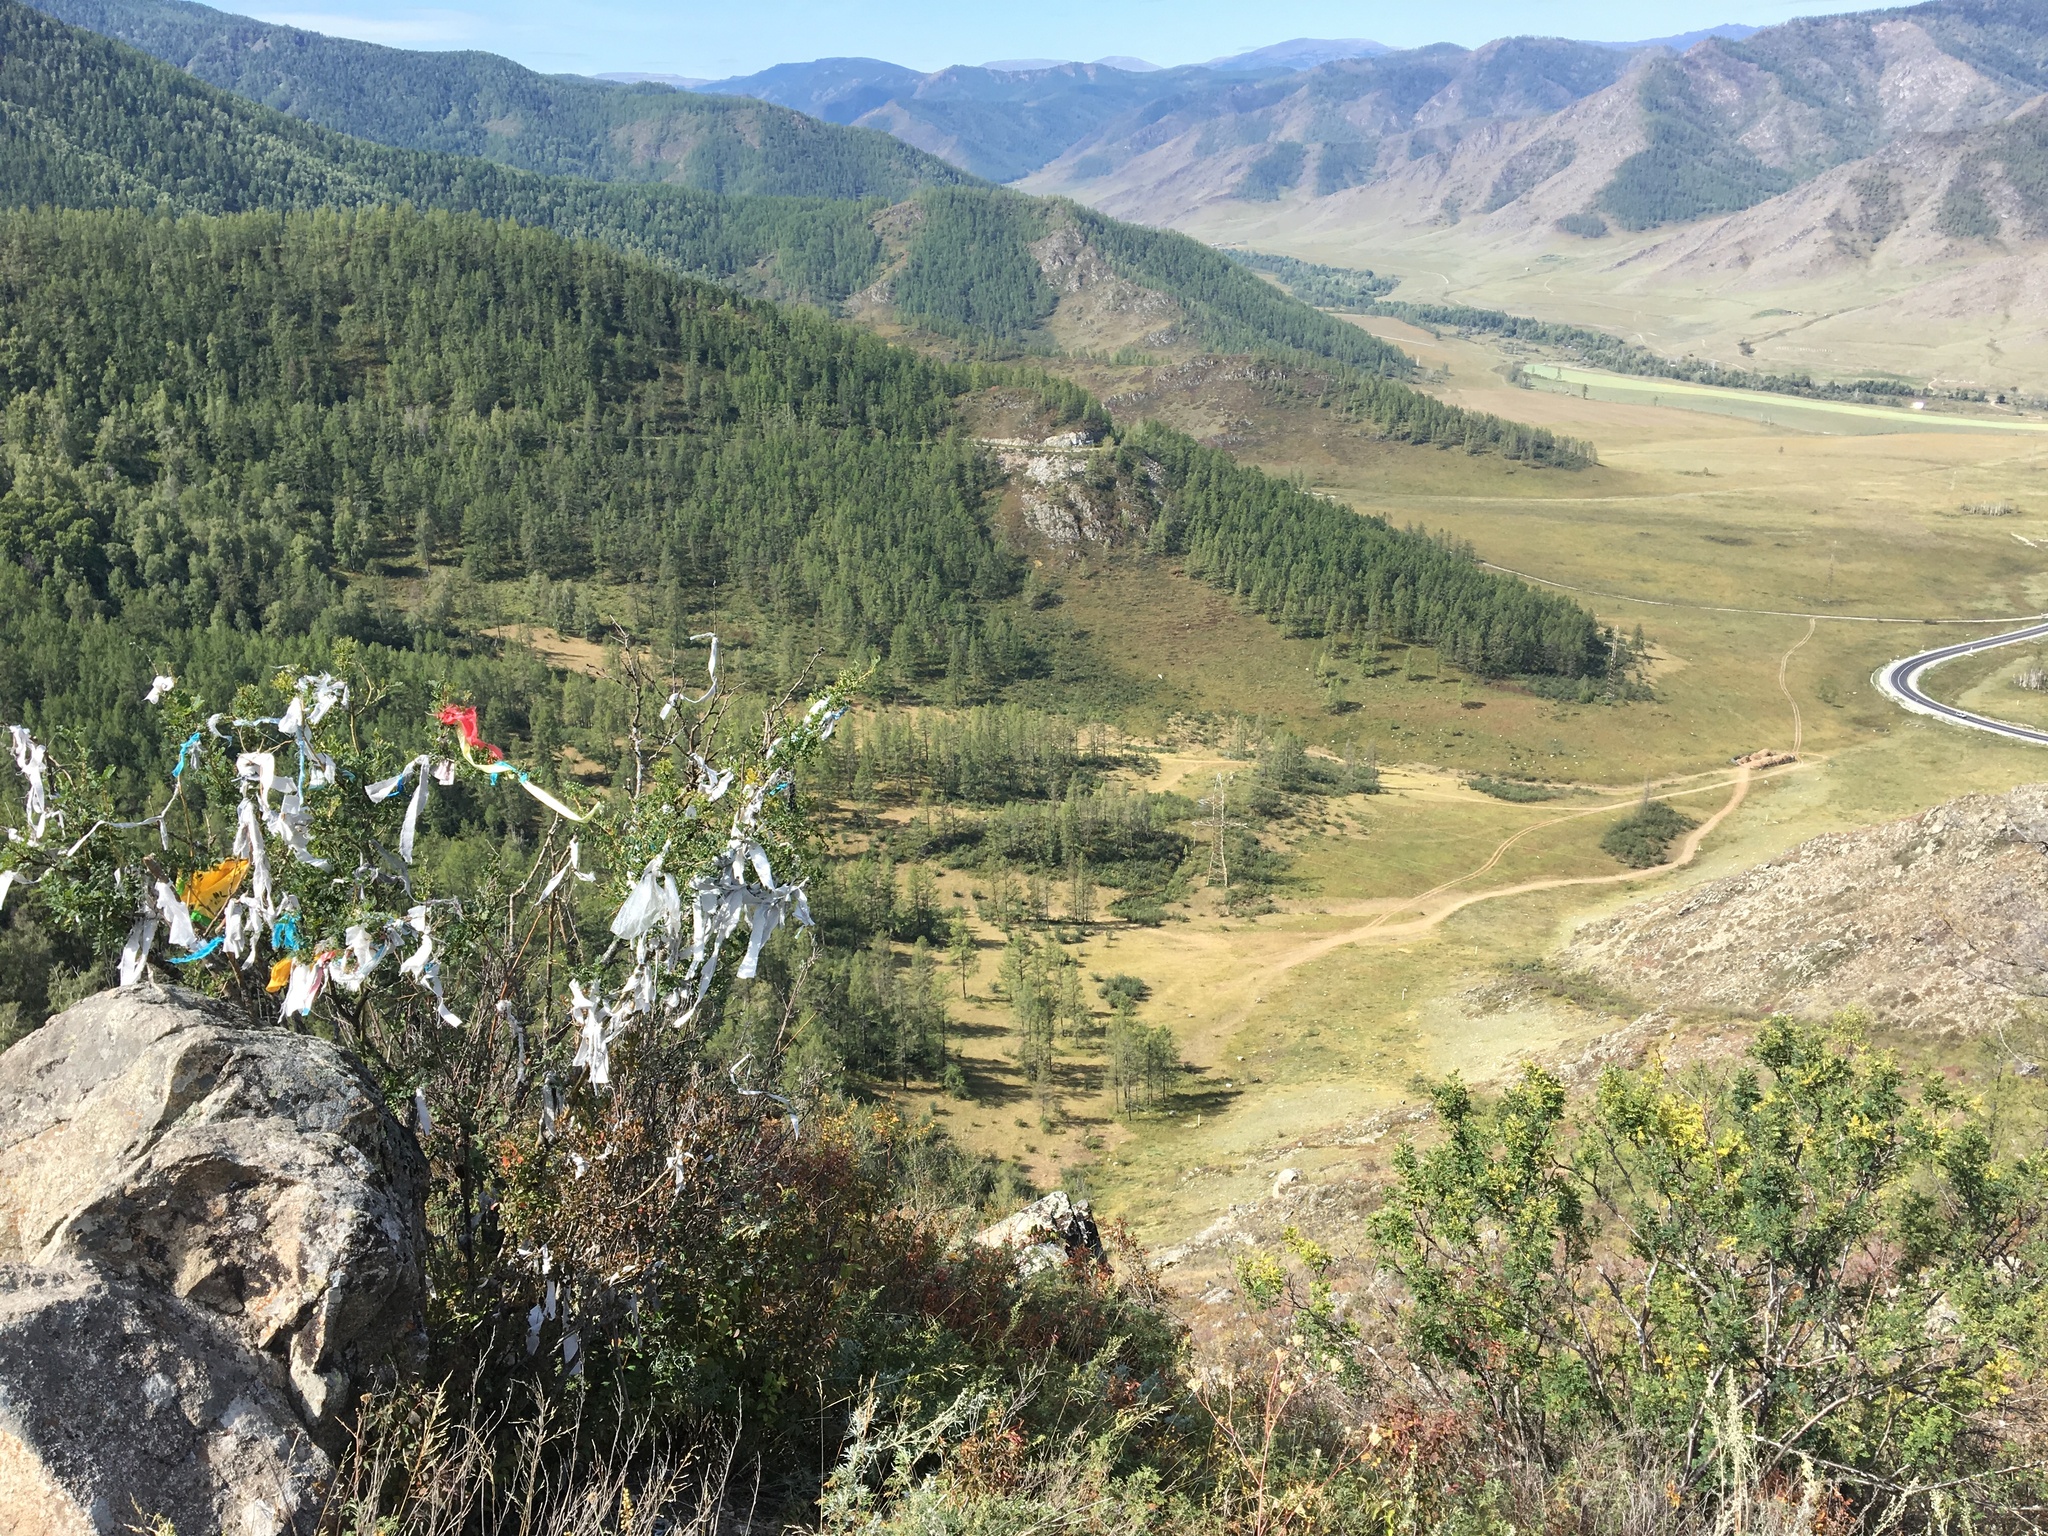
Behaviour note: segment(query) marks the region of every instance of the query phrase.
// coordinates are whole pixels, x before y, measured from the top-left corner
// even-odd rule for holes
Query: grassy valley
[[[935,363],[554,241],[384,213],[188,226],[130,214],[20,220],[10,232],[20,356],[61,335],[66,369],[121,383],[81,415],[87,448],[23,403],[13,487],[21,559],[50,528],[72,529],[80,554],[43,567],[16,654],[53,661],[76,614],[228,684],[268,635],[470,652],[479,630],[508,637],[463,663],[493,731],[555,755],[566,781],[602,781],[614,753],[573,647],[602,643],[611,624],[673,637],[707,622],[732,631],[734,675],[773,688],[811,652],[877,666],[878,697],[916,708],[1005,699],[1104,725],[1137,756],[1093,770],[1105,785],[1156,791],[1182,854],[1152,879],[1178,922],[1113,916],[1113,883],[1069,949],[1088,975],[1134,974],[1202,1084],[1177,1120],[1104,1121],[1100,1041],[1063,1042],[1051,1127],[1022,1136],[995,1111],[1022,1093],[1005,1002],[992,1004],[998,928],[980,915],[995,868],[931,864],[931,881],[983,941],[963,1064],[985,1107],[950,1111],[970,1145],[1020,1160],[1045,1183],[1115,1147],[1177,1146],[1192,1112],[1219,1147],[1302,1106],[1262,1090],[1330,1091],[1329,1124],[1370,1112],[1464,1037],[1431,948],[1466,930],[1524,934],[1501,951],[1533,962],[1574,900],[1610,901],[1641,883],[1599,846],[1646,778],[1701,822],[1730,796],[1729,756],[1784,738],[1790,717],[1773,669],[1802,626],[1662,605],[2024,612],[2025,547],[1983,519],[1898,526],[1898,499],[1946,464],[1957,501],[2023,500],[2024,445],[1986,467],[1978,438],[1883,440],[1868,511],[1838,506],[1845,447],[1672,411],[1511,388],[1478,343],[1319,313],[1188,242],[998,192],[929,192],[900,233],[883,225],[884,330],[913,318],[932,351],[1021,350],[1065,324],[1065,346],[1037,356],[1106,402],[1117,440],[1087,467],[1136,519],[1121,536],[1050,540],[968,439],[1102,430],[1090,398],[1027,369]],[[186,417],[211,388],[203,371],[151,404],[149,365],[59,317],[112,314],[161,281],[195,296],[206,265],[281,238],[310,262],[347,253],[350,287],[310,305],[290,340],[250,317],[246,341],[311,370],[310,408],[372,429],[424,411],[421,447],[313,453],[320,416],[262,426],[253,458],[231,431],[193,460]],[[241,160],[259,126],[312,175],[440,173],[444,164],[292,127],[113,52],[142,103],[195,127],[168,142],[255,201],[275,160]],[[1805,711],[1808,751],[1878,751],[1900,727],[1861,682],[1889,644],[1885,630],[1842,626],[1801,647],[1797,667],[1833,700]],[[1248,833],[1238,899],[1207,887],[1202,797],[1251,794],[1259,761],[1293,736],[1324,762],[1383,764],[1383,795],[1307,780],[1225,813]],[[512,331],[423,352],[417,314],[389,323],[379,284],[446,286],[455,309],[484,302],[455,272],[561,271],[496,301]],[[1756,808],[1813,793],[1768,782],[1703,845],[1708,868],[1824,821],[1914,803],[1928,788],[1907,769],[1884,795],[1838,811],[1823,797],[1776,833]],[[1161,358],[1117,355],[1073,301],[1144,280],[1176,305]],[[1268,1031],[1261,1000],[1331,1037],[1269,1080],[1234,1076],[1241,1030]],[[905,520],[863,568],[831,506],[886,483]],[[700,199],[683,189],[609,188],[470,168],[496,196]],[[1362,1074],[1344,995],[1376,1031],[1409,1014],[1441,1020]],[[919,787],[906,781],[846,822],[849,854],[913,819]],[[134,315],[113,331],[147,351],[208,311]],[[55,722],[71,694],[31,667],[14,694],[33,720]],[[1197,431],[1280,478],[1245,477],[1216,452],[1136,423],[1149,416]],[[853,1001],[836,1004],[855,1064],[888,1057]],[[618,288],[621,317],[551,308],[591,281]],[[1562,879],[1597,881],[1493,903],[1450,909],[1486,889]],[[151,497],[171,465],[195,510],[166,524]],[[1606,442],[1599,464],[1546,469],[1547,447]],[[12,385],[24,402],[78,387],[29,368]],[[1569,590],[1557,596],[1471,565],[1466,551]],[[853,943],[919,928],[867,916],[845,930]],[[115,283],[106,293],[41,285],[71,268]],[[790,506],[764,488],[790,470],[817,488]],[[1553,787],[1518,804],[1470,786],[1485,781]],[[554,677],[541,708],[515,695],[537,663]],[[211,651],[192,627],[220,623],[248,638]],[[1424,360],[1435,399],[1396,381],[1413,356]],[[535,336],[582,338],[538,368]],[[1121,1189],[1114,1159],[1090,1175],[1113,1206]],[[267,529],[229,562],[222,532]],[[748,383],[795,369],[795,395]],[[304,183],[307,202],[342,196],[333,179]],[[1500,1063],[1530,1047],[1496,1025]],[[456,470],[426,475],[428,441]],[[1432,592],[1474,614],[1461,630]],[[1921,559],[1930,540],[1963,556]]]
[[[1247,792],[1258,766],[1246,732],[1292,730],[1321,751],[1357,756],[1369,742],[1382,769],[1379,795],[1296,795],[1267,835],[1290,856],[1286,876],[1249,912],[1199,881],[1185,921],[1137,931],[1114,923],[1073,930],[1083,973],[1140,975],[1154,988],[1139,1017],[1170,1027],[1199,1075],[1173,1115],[1111,1116],[1100,1045],[1076,1044],[1052,1131],[1013,1061],[1014,1027],[995,984],[1001,934],[987,924],[964,1050],[976,1079],[1008,1085],[975,1105],[923,1098],[972,1145],[1019,1149],[1040,1179],[1067,1171],[1162,1242],[1180,1240],[1262,1192],[1283,1164],[1347,1185],[1384,1165],[1345,1144],[1408,1109],[1414,1074],[1499,1075],[1527,1057],[1569,1058],[1643,1011],[1641,1000],[1583,991],[1541,967],[1575,925],[1632,897],[1740,869],[1811,837],[2038,776],[2031,750],[1901,715],[1867,681],[1879,662],[1973,631],[1919,620],[2024,617],[2048,603],[2048,567],[2024,539],[2040,539],[2048,443],[1984,430],[1840,436],[1650,403],[1516,390],[1485,343],[1366,321],[1437,364],[1446,397],[1477,409],[1514,412],[1602,442],[1601,466],[1570,476],[1475,477],[1463,456],[1413,455],[1331,428],[1285,390],[1238,385],[1228,410],[1240,454],[1364,508],[1470,540],[1502,565],[1565,586],[1622,634],[1644,628],[1647,699],[1586,704],[1486,682],[1430,656],[1389,650],[1377,663],[1257,629],[1224,607],[1139,601],[1142,556],[1074,561],[1060,579],[1062,608],[1077,624],[1113,626],[1128,664],[1176,687],[1176,714],[1129,717],[1158,764],[1137,783],[1199,799],[1222,773]],[[1633,813],[1644,785],[1709,832],[1684,870],[1633,874],[1599,845],[1605,829]],[[2009,680],[2027,659],[2013,651],[1952,680],[1977,708],[1993,697],[2011,719],[2039,711]],[[1737,804],[1733,756],[1794,744],[1801,762],[1753,776]],[[1470,786],[1486,777],[1548,789],[1519,805]],[[971,870],[937,877],[969,907],[984,882]],[[1320,667],[1341,677],[1341,714],[1318,687]],[[1452,907],[1472,897],[1551,881],[1572,882]],[[1117,400],[1113,370],[1101,368],[1093,386]],[[1991,518],[1967,510],[2001,503],[2017,513]]]
[[[1946,4],[1705,43],[1680,59],[1550,41],[1361,58],[1196,92],[1102,181],[1178,144],[1215,184],[1188,221],[1259,249],[1245,259],[1071,201],[971,183],[895,143],[757,104],[543,80],[477,54],[435,59],[336,45],[186,7],[63,3],[286,112],[0,0],[0,722],[18,727],[0,793],[0,1045],[40,1063],[46,1016],[122,978],[190,984],[285,1046],[362,1055],[413,1171],[389,1205],[422,1234],[404,1372],[353,1377],[318,1352],[262,1367],[338,1410],[337,1529],[444,1536],[482,1509],[564,1536],[776,1526],[817,1536],[1669,1533],[2008,1530],[2039,1488],[2048,1182],[2032,1000],[1998,1033],[1894,1023],[1765,1021],[1665,989],[1653,966],[1580,972],[1561,960],[1575,931],[1634,902],[1699,893],[1807,842],[2039,776],[2034,749],[1901,712],[1870,681],[1883,662],[2048,610],[2048,417],[1956,387],[1920,412],[1895,389],[1921,335],[1872,309],[1867,356],[1816,320],[1703,362],[1748,297],[1702,275],[1683,304],[1611,267],[1679,270],[1658,224],[1808,192],[1885,147],[1869,106],[1909,68],[1969,70],[1953,125],[1988,207],[2027,182],[2026,121],[1976,125],[2025,83],[2023,35]],[[1937,672],[1940,696],[2048,722],[2040,658],[2026,647]],[[1488,143],[1498,203],[1358,231],[1371,197],[1478,165]],[[159,1302],[242,1316],[240,1281],[193,1258]],[[1063,81],[1026,81],[1014,154],[1054,137]],[[1729,115],[1805,135],[1770,161],[1723,151]],[[1562,231],[1531,213],[1563,177],[1607,234]],[[419,99],[351,101],[345,75],[384,62]],[[1527,124],[1575,113],[1614,131],[1567,154]],[[1929,335],[1914,384],[1950,377],[1962,325]],[[1972,923],[1933,893],[1925,916],[1960,953]],[[1871,867],[1910,910],[1918,852]],[[0,1266],[13,1306],[55,1250]],[[1405,113],[1369,146],[1338,117]],[[702,1479],[654,1477],[672,1450]]]

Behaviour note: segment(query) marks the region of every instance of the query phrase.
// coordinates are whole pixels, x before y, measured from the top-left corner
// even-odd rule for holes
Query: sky
[[[546,72],[647,71],[716,79],[755,72],[772,64],[841,55],[877,57],[922,70],[1001,59],[1138,57],[1163,65],[1195,63],[1297,37],[1369,38],[1397,48],[1450,40],[1470,47],[1500,36],[1534,33],[1604,41],[1627,41],[1678,34],[1727,22],[1766,26],[1800,15],[1875,8],[1874,4],[1776,0],[1442,0],[1430,5],[1362,0],[1033,0],[1028,4],[992,4],[970,0],[747,0],[597,0],[478,0],[447,7],[423,7],[392,0],[314,0],[308,9],[245,10],[273,22],[407,48],[473,48],[503,54]],[[245,11],[235,0],[213,0],[221,9]]]

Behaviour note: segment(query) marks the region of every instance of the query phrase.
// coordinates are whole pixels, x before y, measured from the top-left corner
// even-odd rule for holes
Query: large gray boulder
[[[101,994],[74,1007],[0,1056],[0,1502],[12,1532],[109,1532],[161,1514],[184,1536],[219,1531],[256,1536],[312,1528],[345,1407],[378,1371],[415,1350],[421,1337],[426,1167],[413,1137],[392,1118],[363,1069],[334,1045],[303,1035],[241,1027],[234,1011],[183,989],[144,985]]]

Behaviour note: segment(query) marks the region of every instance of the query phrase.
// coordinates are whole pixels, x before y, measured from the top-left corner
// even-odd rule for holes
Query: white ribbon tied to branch
[[[236,761],[238,777],[256,789],[256,799],[265,828],[287,846],[298,861],[316,869],[328,869],[330,861],[313,855],[310,849],[311,824],[297,783],[277,772],[274,754],[267,752],[250,752],[239,755]]]
[[[709,685],[700,695],[690,696],[679,689],[671,694],[659,712],[659,718],[664,721],[671,719],[679,705],[701,705],[709,702],[718,692],[719,685],[717,673],[720,649],[719,637],[713,633],[701,633],[690,636],[692,642],[709,641],[710,648],[707,666]]]
[[[413,861],[418,822],[428,798],[428,788],[432,759],[429,754],[420,754],[412,759],[395,775],[367,786],[365,793],[371,802],[380,803],[394,797],[410,778],[413,783],[413,793],[402,824],[399,845],[399,857],[409,866]]]
[[[28,832],[27,840],[32,846],[43,841],[49,823],[54,819],[61,828],[62,813],[52,813],[49,807],[46,781],[48,769],[46,749],[35,740],[27,728],[17,724],[9,727],[13,757],[17,768],[27,783],[25,814]]]

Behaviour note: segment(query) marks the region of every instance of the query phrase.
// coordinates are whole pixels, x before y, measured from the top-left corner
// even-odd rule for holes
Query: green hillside
[[[0,0],[0,206],[141,207],[212,213],[401,203],[512,221],[582,238],[769,297],[799,299],[829,307],[875,281],[886,253],[873,224],[880,202],[723,196],[675,186],[613,184],[521,172],[472,157],[393,149],[320,129],[213,88],[124,45],[60,24],[13,0]],[[1028,199],[996,189],[932,188],[920,193],[909,274],[896,303],[904,317],[1015,345],[1044,314],[1051,299],[1027,246],[1054,220],[1071,220],[1120,274],[1179,300],[1211,348],[1272,353],[1345,371],[1363,414],[1406,440],[1501,451],[1538,462],[1583,463],[1583,446],[1443,406],[1383,377],[1409,369],[1400,352],[1289,297],[1190,237],[1127,226],[1072,205]]]
[[[180,218],[141,211],[0,214],[0,568],[9,594],[0,623],[0,715],[120,734],[129,675],[149,657],[202,673],[252,665],[258,642],[293,645],[306,636],[431,647],[440,619],[400,616],[381,583],[457,571],[470,583],[522,579],[543,616],[583,606],[563,627],[582,628],[605,592],[687,629],[690,613],[756,614],[764,652],[778,635],[842,658],[886,655],[900,685],[954,700],[990,696],[1041,666],[1012,600],[1024,570],[989,522],[998,473],[957,425],[956,400],[993,382],[1036,389],[1065,420],[1103,424],[1100,409],[1069,385],[930,361],[806,310],[778,308],[553,235],[471,217],[386,209]],[[1484,572],[1465,555],[1306,495],[1173,434],[1151,427],[1106,453],[1104,472],[1146,478],[1134,452],[1154,462],[1161,548],[1187,548],[1192,570],[1301,633],[1363,633],[1439,643],[1479,670],[1581,672],[1600,663],[1592,619],[1574,604]],[[505,699],[515,735],[538,729],[519,700]]]
[[[473,51],[427,52],[392,48],[271,24],[177,0],[40,0],[36,8],[64,22],[125,42],[213,85],[318,126],[400,148],[475,156],[529,171],[605,180],[668,182],[728,194],[900,200],[921,186],[954,184],[970,178],[953,166],[882,133],[830,124],[766,102],[539,74],[497,55]]]
[[[722,197],[681,187],[616,185],[513,171],[479,159],[387,148],[317,128],[210,87],[121,44],[57,23],[13,0],[0,0],[0,206],[140,207],[216,212],[404,202],[542,226],[713,277],[745,279],[763,291],[830,302],[869,280],[881,248],[866,220],[876,205],[845,201]]]

